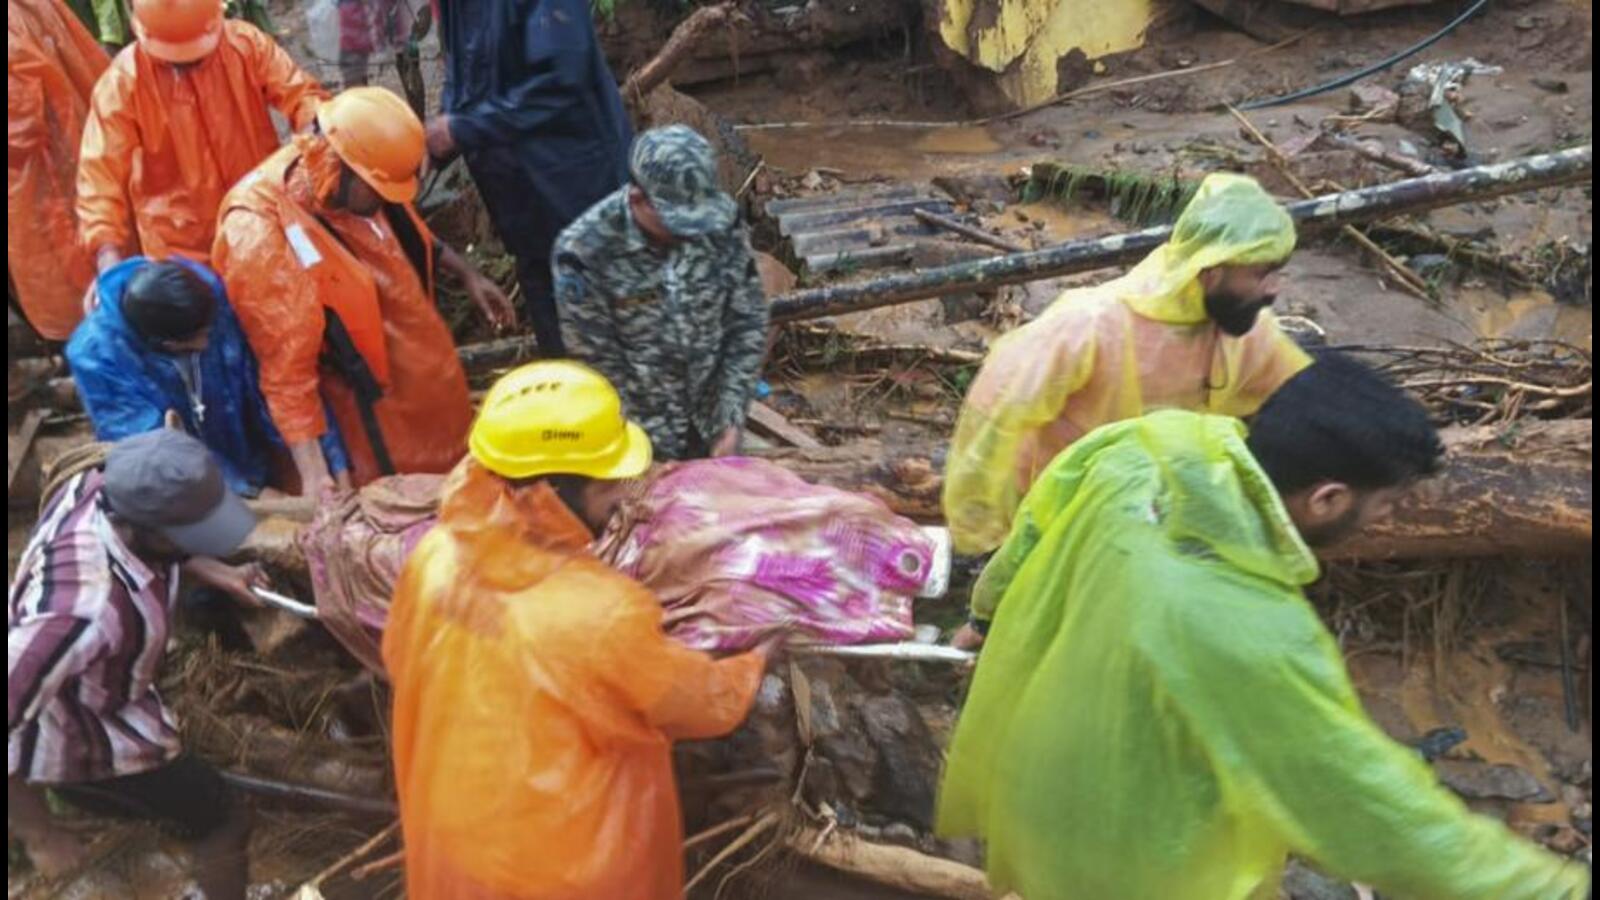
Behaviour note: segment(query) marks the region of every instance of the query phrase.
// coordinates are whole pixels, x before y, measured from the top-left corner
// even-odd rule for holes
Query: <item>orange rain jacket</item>
[[[80,138],[94,84],[110,60],[73,12],[59,0],[8,1],[8,270],[25,317],[43,338],[65,341],[82,317],[82,297],[94,274],[91,260],[77,249],[74,192]]]
[[[182,69],[153,59],[136,42],[120,52],[94,90],[92,110],[84,130],[77,191],[81,242],[91,256],[107,245],[116,247],[126,256],[138,253],[155,258],[180,255],[200,261],[208,260],[220,202],[233,184],[280,146],[280,137],[269,115],[269,106],[281,112],[297,132],[309,126],[327,93],[268,36],[245,22],[227,19],[218,49],[191,67]]]
[[[661,605],[642,585],[608,568],[586,550],[592,536],[544,482],[517,489],[468,458],[452,473],[444,491],[439,524],[419,543],[398,580],[382,653],[394,689],[393,745],[406,851],[407,894],[418,900],[659,900],[682,895],[681,825],[670,752],[673,739],[703,739],[727,733],[745,717],[763,675],[763,658],[753,652],[719,660],[672,642],[663,632]]]
[[[259,363],[261,387],[274,422],[289,445],[319,438],[327,429],[323,401],[330,407],[349,451],[356,485],[368,483],[380,474],[350,384],[321,362],[328,308],[335,309],[384,392],[376,404],[377,419],[397,473],[445,473],[463,457],[472,414],[467,382],[449,330],[435,306],[434,237],[410,205],[391,205],[372,219],[326,208],[340,165],[324,138],[303,134],[269,157],[224,199],[212,257]]]

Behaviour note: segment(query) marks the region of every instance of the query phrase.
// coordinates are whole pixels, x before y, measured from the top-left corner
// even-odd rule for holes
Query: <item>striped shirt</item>
[[[159,767],[179,755],[180,745],[174,718],[156,693],[155,680],[166,644],[177,586],[176,565],[155,571],[121,542],[106,514],[98,469],[72,478],[49,502],[20,560],[8,598],[8,776],[20,775],[35,783],[78,783],[137,773]]]

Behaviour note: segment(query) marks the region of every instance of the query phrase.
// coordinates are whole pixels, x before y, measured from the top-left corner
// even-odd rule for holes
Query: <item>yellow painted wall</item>
[[[1074,49],[1080,49],[1091,59],[1140,47],[1158,0],[941,0],[940,36],[948,47],[975,64],[998,74],[995,80],[1007,97],[1020,106],[1048,99],[1056,93],[1056,62]],[[971,27],[975,15],[989,24],[979,30]]]

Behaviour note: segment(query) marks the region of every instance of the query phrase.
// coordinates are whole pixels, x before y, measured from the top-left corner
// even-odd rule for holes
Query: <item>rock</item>
[[[1569,92],[1569,85],[1567,81],[1560,79],[1544,77],[1535,77],[1530,80],[1534,86],[1552,93],[1561,94],[1565,94]]]
[[[897,820],[911,823],[922,830],[932,830],[935,792],[941,761],[938,747],[915,705],[901,695],[889,694],[869,698],[860,707],[866,731],[879,756],[875,780],[874,810]]]
[[[1492,764],[1474,760],[1440,760],[1434,764],[1443,783],[1465,799],[1472,800],[1497,800],[1543,804],[1554,802],[1555,796],[1536,778],[1525,770],[1507,764]]]
[[[1281,886],[1284,895],[1291,900],[1359,900],[1359,895],[1350,884],[1338,881],[1311,868],[1298,860],[1291,860],[1285,870]]]
[[[1469,735],[1462,729],[1451,727],[1434,729],[1421,737],[1413,746],[1423,757],[1426,761],[1432,762],[1467,740]]]

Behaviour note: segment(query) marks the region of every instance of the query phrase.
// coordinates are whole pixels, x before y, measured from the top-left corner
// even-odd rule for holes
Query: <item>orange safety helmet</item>
[[[318,126],[341,160],[347,165],[385,200],[392,203],[410,203],[418,192],[418,175],[426,153],[425,128],[407,103],[388,89],[368,86],[348,89],[323,104],[316,113]]]
[[[196,62],[214,51],[221,38],[224,20],[224,0],[132,0],[133,29],[138,42],[151,56],[168,63],[183,64]]]

